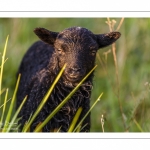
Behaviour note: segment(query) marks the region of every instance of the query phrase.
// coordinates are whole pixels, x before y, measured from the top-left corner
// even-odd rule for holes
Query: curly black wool
[[[63,74],[53,90],[53,91],[48,100],[39,114],[34,121],[30,128],[31,133],[39,123],[44,121],[46,118],[60,103],[73,89],[82,79],[94,66],[95,62],[96,53],[98,49],[109,45],[116,41],[120,36],[120,32],[112,32],[105,34],[94,34],[90,31],[84,28],[78,27],[72,27],[65,30],[59,33],[50,31],[46,29],[42,28],[36,28],[34,31],[37,36],[42,40],[35,43],[31,46],[25,55],[22,61],[19,69],[17,74],[21,73],[21,78],[17,94],[17,109],[26,95],[28,95],[27,100],[19,114],[20,119],[19,123],[21,124],[20,131],[29,118],[32,113],[34,113],[41,101],[44,96],[50,87],[57,75],[60,70],[66,62],[67,65]],[[47,132],[52,131],[61,127],[61,132],[67,132],[71,122],[75,114],[79,107],[83,108],[79,121],[86,113],[90,107],[90,97],[91,95],[93,72],[70,99],[52,119],[45,126],[42,131]],[[90,113],[84,121],[82,125],[85,128],[82,128],[81,132],[90,132]]]

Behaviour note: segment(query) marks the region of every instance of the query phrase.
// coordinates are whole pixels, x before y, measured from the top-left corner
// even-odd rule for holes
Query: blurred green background
[[[111,46],[100,50],[97,56],[96,63],[98,66],[95,72],[95,76],[93,81],[94,85],[91,100],[91,106],[99,95],[103,92],[103,95],[101,99],[91,112],[91,132],[103,132],[101,120],[103,114],[104,124],[104,131],[107,132],[149,132],[150,130],[150,67],[148,67],[150,64],[150,18],[125,18],[119,30],[123,36],[116,42],[116,54],[118,66],[119,82],[119,87],[116,76],[116,67],[115,69],[113,54],[111,50]],[[26,51],[34,42],[38,40],[37,36],[33,32],[34,28],[39,27],[43,27],[53,31],[61,31],[65,28],[76,26],[84,27],[90,30],[94,33],[106,33],[110,31],[107,23],[106,25],[107,18],[0,18],[0,55],[4,48],[4,46],[7,35],[9,35],[9,38],[6,56],[8,59],[5,65],[4,70],[3,82],[2,84],[3,88],[9,88],[9,98],[11,98],[16,80],[16,73],[22,58]],[[116,22],[114,29],[115,30],[119,24],[121,18],[110,18],[110,20],[115,20]],[[121,114],[120,107],[123,109]]]

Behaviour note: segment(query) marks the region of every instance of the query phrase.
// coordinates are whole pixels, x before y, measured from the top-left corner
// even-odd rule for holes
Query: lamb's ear
[[[35,28],[34,31],[35,34],[43,41],[51,45],[53,45],[55,41],[58,34],[57,32],[53,32],[48,30],[44,28]]]
[[[109,33],[96,35],[98,44],[99,44],[99,48],[101,48],[109,45],[115,42],[121,35],[121,33],[119,32],[111,32]]]

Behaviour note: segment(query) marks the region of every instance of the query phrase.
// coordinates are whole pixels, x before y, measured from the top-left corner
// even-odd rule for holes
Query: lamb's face
[[[72,83],[78,83],[94,66],[95,59],[97,50],[100,48],[107,46],[111,44],[117,40],[120,36],[121,34],[118,32],[112,32],[105,34],[94,34],[90,31],[84,28],[78,27],[73,27],[65,30],[59,33],[57,32],[53,32],[43,28],[36,28],[34,31],[37,36],[42,40],[47,43],[53,46],[57,55],[58,63],[60,69],[64,66],[65,62],[67,64],[66,68],[64,72],[63,77],[67,81],[71,82]]]
[[[95,59],[96,55],[96,53],[99,47],[94,34],[88,30],[84,28],[77,27],[73,27],[65,30],[58,35],[55,42],[54,46],[57,54],[58,55],[59,67],[62,68],[66,62],[67,65],[63,75],[67,81],[69,81],[73,83],[78,83],[94,66]]]

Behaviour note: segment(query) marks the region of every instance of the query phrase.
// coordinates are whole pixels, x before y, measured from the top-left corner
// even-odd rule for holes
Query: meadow
[[[39,27],[43,27],[53,31],[59,32],[66,28],[74,26],[80,26],[88,29],[97,34],[111,32],[108,23],[110,20],[114,30],[121,32],[121,36],[114,46],[110,46],[106,48],[100,49],[97,55],[96,63],[98,66],[95,71],[95,76],[93,82],[93,88],[91,100],[91,106],[99,95],[103,93],[101,99],[92,110],[91,115],[91,132],[150,132],[150,72],[149,68],[150,60],[150,53],[149,55],[150,47],[150,18],[123,18],[102,18],[0,18],[0,62],[7,35],[9,35],[9,37],[6,55],[7,60],[5,64],[2,85],[3,88],[9,88],[9,92],[8,99],[12,97],[16,81],[16,73],[22,58],[26,51],[34,42],[38,40],[37,36],[33,32],[34,28]],[[119,30],[117,28],[122,19],[122,23]]]

